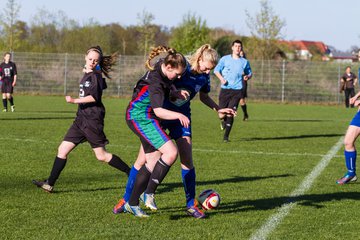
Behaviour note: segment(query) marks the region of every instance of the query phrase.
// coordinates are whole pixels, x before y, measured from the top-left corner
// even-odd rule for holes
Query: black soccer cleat
[[[49,184],[48,181],[48,180],[41,181],[33,180],[32,179],[32,183],[38,187],[43,189],[45,191],[49,193],[51,193],[52,192],[54,187]]]
[[[249,117],[248,114],[245,114],[243,118],[243,121],[248,121]]]

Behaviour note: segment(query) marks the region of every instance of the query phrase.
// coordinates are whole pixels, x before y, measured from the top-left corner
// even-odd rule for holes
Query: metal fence
[[[259,100],[266,100],[282,102],[309,102],[342,103],[344,97],[339,92],[339,80],[345,69],[348,64],[335,62],[325,62],[273,60],[269,61],[250,60],[251,66],[254,74],[248,85],[248,95],[250,99]],[[15,91],[26,94],[32,94],[63,95],[67,94],[76,95],[78,90],[78,83],[83,74],[82,69],[84,65],[84,55],[78,54],[66,54],[24,53],[16,52],[13,55],[13,61],[17,64],[18,72],[18,80]],[[144,56],[120,56],[117,64],[114,69],[111,80],[107,80],[108,88],[104,95],[111,96],[127,97],[132,94],[132,90],[136,82],[144,74]],[[211,80],[212,90],[211,95],[217,98],[220,88],[219,80],[212,74]],[[354,73],[358,74],[359,63],[350,63]]]

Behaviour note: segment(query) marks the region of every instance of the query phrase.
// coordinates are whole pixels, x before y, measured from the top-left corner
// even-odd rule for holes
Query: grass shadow
[[[316,122],[330,122],[335,120],[328,120],[312,119],[255,119],[250,121],[261,122],[290,122],[288,123],[295,122],[307,122],[311,123]]]
[[[337,193],[319,194],[314,194],[304,195],[296,197],[281,197],[269,198],[250,200],[239,201],[226,203],[222,203],[220,209],[219,207],[218,213],[229,213],[249,211],[268,210],[278,208],[285,204],[295,203],[304,206],[312,207],[317,208],[324,208],[324,203],[332,201],[353,200],[360,200],[360,192],[335,192]]]
[[[31,117],[15,118],[0,118],[0,121],[11,121],[32,120],[30,121],[37,120],[62,120],[73,119],[76,117],[72,116],[74,117]]]
[[[233,214],[237,212],[258,211],[265,210],[270,210],[278,208],[286,204],[295,203],[304,206],[309,207],[313,207],[319,209],[324,207],[324,203],[332,201],[353,200],[360,200],[360,192],[335,192],[337,193],[319,194],[314,194],[304,195],[297,197],[290,198],[288,197],[284,197],[266,198],[260,199],[239,201],[226,203],[222,202],[217,210],[209,211],[205,212],[208,218],[211,218],[211,216],[219,214]],[[187,214],[170,214],[170,220],[178,220],[184,218],[188,218]],[[173,208],[177,209],[178,212],[178,208]]]
[[[275,137],[253,138],[241,138],[240,141],[256,141],[273,140],[289,140],[298,139],[315,138],[334,137],[339,137],[344,135],[342,134],[308,134],[310,135],[305,135],[287,136]]]
[[[238,176],[230,178],[224,179],[217,179],[205,181],[196,181],[196,185],[199,186],[203,186],[212,185],[217,184],[215,185],[230,183],[246,182],[251,181],[255,181],[273,178],[284,178],[293,176],[295,175],[289,174],[284,174],[280,175],[275,175],[263,176],[259,177],[259,176],[250,177],[246,177]],[[169,192],[176,188],[182,188],[184,183],[180,182],[176,182],[172,183],[162,183],[157,191],[158,193],[162,193]]]

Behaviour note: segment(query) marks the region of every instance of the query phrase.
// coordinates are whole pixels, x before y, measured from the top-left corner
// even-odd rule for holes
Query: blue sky
[[[232,30],[241,35],[249,35],[249,30],[246,24],[245,9],[253,16],[260,11],[260,4],[258,0],[224,0],[218,1],[206,0],[182,0],[178,1],[152,0],[104,0],[100,1],[90,0],[62,0],[58,1],[50,0],[15,0],[21,6],[19,17],[22,21],[30,22],[32,17],[37,13],[39,8],[44,8],[51,12],[64,11],[69,18],[74,19],[82,23],[93,18],[102,24],[113,23],[118,23],[125,26],[134,25],[138,23],[137,15],[144,10],[151,13],[155,16],[154,23],[170,27],[175,26],[182,22],[183,16],[190,12],[202,17],[210,27],[221,27]],[[297,1],[289,0],[269,0],[274,12],[287,22],[283,32],[285,39],[290,40],[304,40],[321,41],[340,50],[346,50],[355,45],[360,47],[360,29],[357,24],[360,13],[360,0],[301,0]],[[1,0],[3,6],[7,0]]]

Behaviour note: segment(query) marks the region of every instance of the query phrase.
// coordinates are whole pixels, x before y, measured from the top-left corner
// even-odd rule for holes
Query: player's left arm
[[[12,85],[14,87],[16,85],[17,77],[17,68],[15,63],[13,63],[13,75],[14,73]]]
[[[244,77],[243,77],[245,81],[246,81],[250,80],[252,76],[252,72],[249,61],[247,61],[247,62],[244,69],[244,75],[245,73]]]
[[[17,79],[17,75],[15,74],[13,78],[12,86],[14,87],[16,84]]]
[[[219,107],[215,102],[208,94],[209,93],[201,92],[200,90],[199,94],[201,102],[203,102],[205,105],[214,110],[217,111],[220,109]]]
[[[236,112],[233,109],[229,108],[220,109],[220,107],[215,102],[209,95],[208,93],[203,92],[199,91],[200,99],[205,105],[219,113],[218,114],[220,119],[224,118],[227,114],[228,115],[236,116]]]

